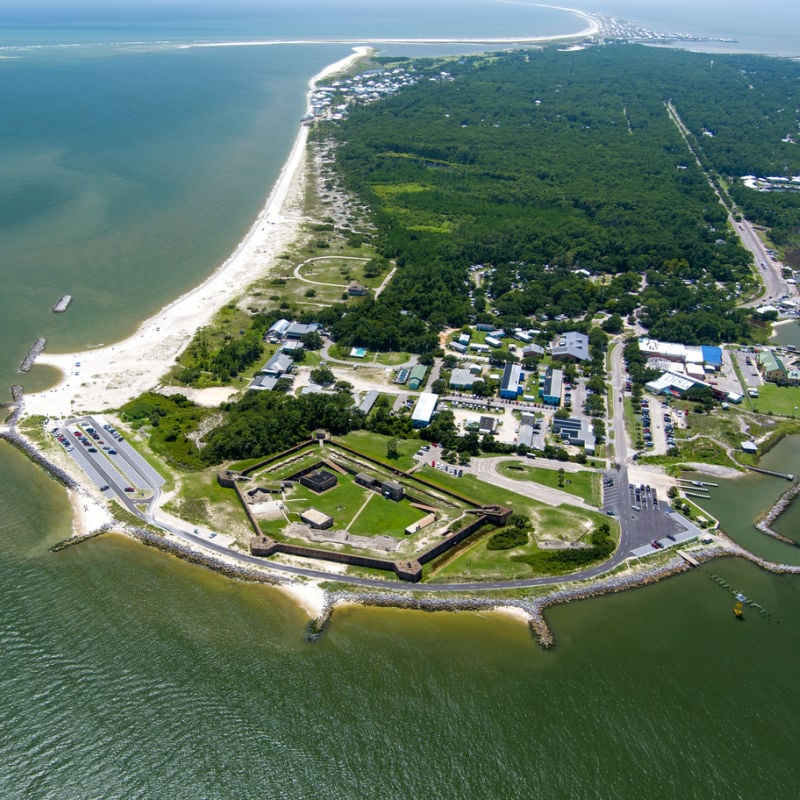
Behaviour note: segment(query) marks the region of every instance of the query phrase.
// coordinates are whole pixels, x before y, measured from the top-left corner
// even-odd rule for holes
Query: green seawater
[[[346,46],[293,47],[289,59],[285,46],[135,50],[95,47],[72,50],[47,49],[0,62],[0,100],[5,122],[0,133],[0,276],[5,290],[0,294],[0,386],[18,379],[16,367],[38,336],[47,337],[50,352],[67,352],[119,340],[171,300],[201,282],[232,253],[254,219],[287,156],[304,110],[308,77],[351,50]],[[66,314],[53,314],[50,309],[61,294],[72,294],[73,302]],[[40,388],[45,381],[35,370],[21,381],[29,389]]]
[[[63,491],[16,451],[0,444],[0,799],[342,798],[780,798],[794,796],[800,701],[794,666],[800,650],[800,581],[769,575],[747,563],[727,559],[645,589],[554,609],[547,614],[558,641],[553,651],[540,650],[523,624],[494,615],[342,608],[320,643],[304,642],[305,613],[275,589],[235,582],[113,535],[53,554],[47,549],[70,533],[70,510]],[[308,77],[347,52],[347,46],[269,48],[47,50],[0,62],[0,276],[1,385],[17,380],[16,365],[36,336],[48,336],[53,352],[114,341],[212,271],[233,250],[254,217],[291,147]],[[714,492],[727,531],[768,557],[789,561],[795,550],[752,533],[747,523],[786,488],[786,481],[753,476]],[[794,439],[771,452],[772,466],[800,472]],[[739,623],[733,618],[733,588],[760,604]],[[23,382],[29,390],[45,387],[53,375],[37,367]],[[53,315],[49,308],[64,291],[76,298],[67,314]],[[331,32],[338,16],[328,11],[319,33]],[[295,11],[298,32],[309,23]]]
[[[792,345],[796,347],[800,347],[800,322],[793,320],[786,323],[779,325],[774,328],[774,336],[770,338],[769,344],[783,346],[788,345]]]
[[[705,475],[691,475],[687,477],[718,483],[719,487],[708,489],[710,500],[697,500],[699,504],[720,521],[721,528],[738,543],[757,555],[778,563],[800,564],[800,546],[794,547],[761,533],[753,525],[754,520],[769,509],[792,484],[782,478],[756,473],[748,473],[742,477],[728,480],[709,477]],[[794,435],[785,438],[763,456],[759,463],[762,468],[800,476],[800,436]],[[784,513],[780,515],[774,527],[777,531],[800,544],[800,503],[795,499]]]
[[[67,533],[65,498],[38,470],[3,444],[0,448],[0,505],[7,511],[0,539],[0,728],[0,795],[4,798],[610,798],[782,798],[794,779],[800,693],[793,666],[800,653],[800,583],[791,577],[775,578],[743,562],[722,561],[642,590],[554,609],[547,614],[558,639],[553,651],[540,650],[523,624],[490,614],[454,614],[347,608],[336,612],[330,629],[318,644],[304,642],[305,614],[274,589],[234,582],[113,535],[53,554],[46,548]],[[733,619],[733,595],[711,578],[711,572],[758,602],[769,615],[749,610],[744,622]]]

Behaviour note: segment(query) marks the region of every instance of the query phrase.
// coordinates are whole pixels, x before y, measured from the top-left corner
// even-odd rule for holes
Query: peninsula
[[[354,602],[452,608],[504,607],[526,616],[544,644],[550,641],[541,610],[554,603],[650,582],[724,554],[750,558],[768,570],[796,573],[797,568],[758,559],[727,538],[698,504],[704,495],[680,478],[682,465],[737,476],[779,437],[798,432],[791,420],[767,419],[756,399],[795,389],[793,355],[764,346],[765,322],[797,309],[792,273],[762,235],[744,189],[718,179],[716,152],[694,120],[703,92],[677,94],[681,76],[700,68],[694,56],[635,48],[524,51],[452,61],[382,59],[360,74],[354,64],[372,53],[364,46],[311,79],[307,116],[268,202],[234,254],[204,283],[163,309],[123,342],[79,353],[36,356],[65,375],[55,388],[23,397],[5,435],[64,473],[81,498],[82,533],[116,527],[108,502],[115,497],[130,535],[237,575],[278,583],[302,598],[322,627],[333,602]],[[605,74],[608,96],[595,102],[591,75]],[[537,138],[536,160],[518,142],[529,127]],[[536,91],[523,97],[517,75],[524,69]],[[730,443],[746,431],[757,455]],[[569,63],[575,77],[567,90],[557,71]],[[731,82],[748,63],[730,59]],[[633,60],[640,84],[630,87],[627,67]],[[667,59],[674,74],[656,86]],[[594,21],[580,37],[595,37],[601,30]],[[227,299],[229,320],[213,313]],[[401,114],[396,98],[415,98]],[[237,364],[224,380],[219,364]],[[792,242],[779,244],[791,261]]]

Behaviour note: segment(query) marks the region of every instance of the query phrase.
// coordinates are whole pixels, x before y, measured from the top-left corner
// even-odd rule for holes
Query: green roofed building
[[[785,382],[787,378],[787,369],[782,359],[773,352],[769,350],[764,350],[759,355],[759,365],[766,381],[775,382]]]
[[[409,389],[416,390],[424,383],[428,370],[427,366],[418,364],[411,369],[407,384]]]

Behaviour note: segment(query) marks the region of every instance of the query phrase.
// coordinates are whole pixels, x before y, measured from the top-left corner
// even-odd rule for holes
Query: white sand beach
[[[155,388],[197,331],[212,320],[216,309],[238,296],[253,282],[269,273],[277,258],[298,236],[302,222],[302,199],[306,178],[306,148],[308,129],[301,125],[290,154],[260,214],[234,253],[207,279],[142,323],[135,333],[126,339],[109,346],[65,354],[41,353],[35,363],[57,368],[64,376],[54,388],[25,396],[25,413],[61,418],[85,412],[117,408],[145,391]],[[501,39],[380,39],[374,43],[459,43],[508,44],[589,37],[601,32],[600,18],[581,10],[552,5],[532,4],[567,11],[586,21],[586,28],[575,34]],[[345,69],[372,49],[362,44],[353,48],[352,54],[326,67],[309,81],[309,94],[318,82]],[[185,47],[253,46],[295,43],[282,41],[199,42]],[[205,405],[223,399],[213,395],[193,398]]]
[[[279,255],[297,238],[302,224],[302,200],[305,183],[307,128],[301,125],[290,154],[260,214],[234,253],[204,282],[177,299],[142,324],[133,335],[113,345],[69,354],[40,354],[35,363],[57,367],[64,376],[54,388],[25,396],[25,412],[56,418],[117,407],[157,385],[199,328],[210,323],[216,309],[237,296],[251,283],[268,273]],[[309,89],[328,76],[342,71],[370,51],[368,47],[356,47],[351,55],[328,66],[310,80]]]

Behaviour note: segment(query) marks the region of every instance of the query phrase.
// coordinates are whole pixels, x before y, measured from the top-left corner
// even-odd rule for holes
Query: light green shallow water
[[[234,250],[258,212],[289,151],[305,106],[305,89],[309,76],[348,52],[347,46],[293,47],[291,60],[282,47],[197,49],[136,52],[113,50],[43,51],[35,56],[0,62],[0,98],[7,123],[0,135],[0,272],[5,290],[0,294],[0,338],[5,344],[0,362],[0,386],[17,379],[16,366],[39,335],[49,338],[49,350],[62,352],[115,341],[130,333],[142,320],[210,274]],[[54,314],[49,310],[63,292],[75,298],[66,314]],[[21,381],[32,390],[45,382],[35,371]]]

